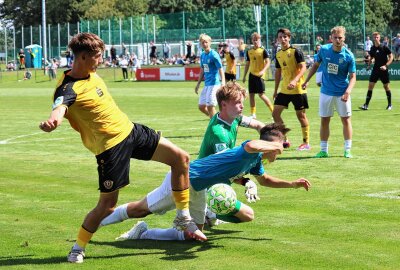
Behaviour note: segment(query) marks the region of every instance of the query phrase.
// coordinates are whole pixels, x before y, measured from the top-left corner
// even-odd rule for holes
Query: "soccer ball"
[[[235,192],[231,186],[224,184],[217,184],[210,187],[207,191],[207,204],[210,210],[216,214],[225,215],[233,211],[235,208],[237,197]]]

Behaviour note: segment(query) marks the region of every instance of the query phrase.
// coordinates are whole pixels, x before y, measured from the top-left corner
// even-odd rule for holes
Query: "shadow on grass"
[[[218,229],[211,229],[206,233],[209,240],[205,242],[191,241],[168,241],[146,240],[136,240],[114,241],[110,242],[106,241],[90,241],[90,245],[111,246],[120,249],[130,250],[127,252],[112,255],[100,256],[93,256],[94,251],[92,250],[93,253],[85,258],[85,261],[96,259],[110,259],[137,256],[145,256],[164,255],[160,260],[171,261],[182,261],[195,259],[199,256],[199,252],[204,252],[213,249],[220,249],[222,252],[225,247],[224,245],[217,244],[215,240],[222,239],[233,239],[253,241],[270,241],[273,239],[265,238],[237,237],[233,235],[242,232],[241,231]],[[42,258],[32,258],[36,255],[30,254],[29,255],[15,256],[8,256],[0,257],[0,268],[9,266],[20,265],[49,265],[54,264],[67,263],[65,254],[65,256]]]

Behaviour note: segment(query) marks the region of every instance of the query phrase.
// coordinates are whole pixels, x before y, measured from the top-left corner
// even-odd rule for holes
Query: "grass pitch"
[[[78,134],[66,122],[53,133],[45,134],[38,129],[39,122],[48,118],[51,107],[51,98],[55,82],[18,81],[3,77],[0,87],[0,166],[0,269],[233,269],[344,269],[398,269],[400,262],[400,226],[399,144],[398,139],[400,124],[399,82],[392,82],[393,111],[386,111],[386,97],[380,83],[376,87],[369,111],[360,111],[357,107],[364,102],[367,82],[358,81],[352,94],[353,110],[353,159],[343,159],[343,143],[342,128],[339,117],[335,115],[331,121],[330,153],[332,157],[327,159],[312,159],[313,155],[319,151],[318,89],[312,83],[309,93],[310,108],[307,112],[311,127],[311,144],[313,148],[310,152],[298,152],[294,150],[301,142],[301,131],[292,107],[283,113],[283,119],[292,130],[289,135],[293,147],[284,152],[275,163],[265,166],[269,174],[290,180],[306,176],[313,185],[309,193],[303,190],[259,188],[261,200],[253,205],[257,217],[252,223],[226,224],[204,231],[210,240],[206,243],[163,241],[125,241],[119,242],[112,240],[137,222],[133,220],[99,229],[88,246],[84,264],[77,266],[66,263],[66,256],[75,240],[78,229],[86,213],[95,206],[98,198],[96,162],[94,156],[83,147]],[[196,158],[208,120],[197,109],[197,97],[194,93],[195,82],[114,82],[110,72],[108,86],[118,105],[132,120],[162,131],[163,135],[190,153],[192,159]],[[131,185],[121,191],[119,203],[140,199],[160,184],[169,167],[161,164],[134,160],[131,164]],[[174,216],[174,211],[162,216],[150,216],[145,219],[150,227],[169,227]],[[271,115],[257,98],[257,117],[262,121],[271,122]],[[258,137],[256,132],[240,128],[238,142]],[[243,187],[234,186],[240,200],[245,201]],[[267,82],[267,93],[271,97],[273,82]],[[244,113],[249,115],[248,99]]]

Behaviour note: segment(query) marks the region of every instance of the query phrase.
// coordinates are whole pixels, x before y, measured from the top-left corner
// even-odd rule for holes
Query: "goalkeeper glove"
[[[249,180],[248,180],[245,185],[245,195],[248,202],[251,203],[255,202],[258,200],[260,200],[259,196],[257,194],[257,186],[253,181]]]

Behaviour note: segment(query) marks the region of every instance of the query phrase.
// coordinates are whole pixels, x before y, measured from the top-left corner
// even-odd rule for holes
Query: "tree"
[[[383,32],[387,31],[390,22],[393,17],[393,5],[390,1],[384,0],[375,0],[371,1],[366,1],[366,23],[367,33],[370,34],[376,31]]]

